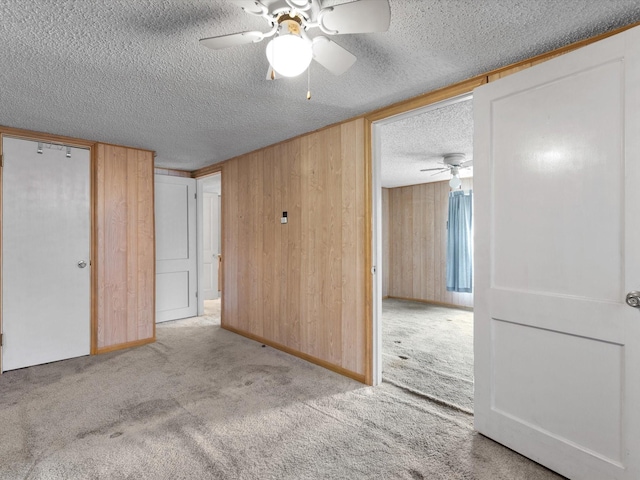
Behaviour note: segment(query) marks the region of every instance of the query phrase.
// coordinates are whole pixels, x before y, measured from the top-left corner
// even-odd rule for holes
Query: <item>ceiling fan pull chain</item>
[[[311,98],[310,81],[310,75],[311,65],[307,68],[308,76],[308,87],[307,96],[307,100],[310,100]]]

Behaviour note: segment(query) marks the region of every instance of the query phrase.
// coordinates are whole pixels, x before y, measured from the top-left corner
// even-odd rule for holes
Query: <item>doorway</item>
[[[449,192],[458,189],[458,178],[462,191],[472,191],[473,123],[471,95],[463,95],[372,124],[374,163],[373,176],[374,220],[376,245],[374,263],[379,266],[374,304],[374,336],[377,340],[377,382],[384,381],[468,413],[473,412],[473,294],[449,291],[446,280]],[[465,156],[446,156],[453,153]]]
[[[89,354],[91,346],[91,251],[90,150],[63,145],[3,136],[2,144],[4,163],[2,173],[2,307],[3,332],[2,371],[10,370]]]
[[[221,230],[222,174],[219,172],[197,180],[198,196],[198,258],[199,284],[198,315],[210,316],[219,318],[221,308],[222,270]]]

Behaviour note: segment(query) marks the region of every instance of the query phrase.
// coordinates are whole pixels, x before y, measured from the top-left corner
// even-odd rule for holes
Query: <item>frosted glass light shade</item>
[[[450,179],[449,186],[453,189],[458,189],[461,185],[462,184],[461,180],[458,176],[454,176]]]
[[[313,57],[311,42],[296,35],[288,34],[273,38],[268,44],[266,49],[266,53],[269,63],[278,74],[288,77],[294,77],[304,72],[309,66]]]

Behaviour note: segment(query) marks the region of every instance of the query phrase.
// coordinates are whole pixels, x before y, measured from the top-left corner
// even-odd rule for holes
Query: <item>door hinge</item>
[[[197,199],[197,193],[194,193],[194,199]]]
[[[3,166],[3,162],[4,158],[3,159],[3,154],[0,154],[0,168],[4,167]]]
[[[4,334],[0,333],[0,347],[3,346],[3,335]]]
[[[198,297],[198,293],[196,290],[195,295],[197,299]]]
[[[374,275],[376,274],[376,266],[372,266],[371,269],[371,274]]]

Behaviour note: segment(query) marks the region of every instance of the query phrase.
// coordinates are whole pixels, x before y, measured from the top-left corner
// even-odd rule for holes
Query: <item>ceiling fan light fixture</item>
[[[452,177],[449,182],[449,186],[454,190],[460,188],[462,183],[459,174],[459,167],[455,166],[454,165],[451,169]]]
[[[266,55],[270,64],[277,73],[283,76],[290,77],[294,77],[303,73],[309,66],[313,58],[312,44],[310,40],[302,37],[299,23],[293,20],[286,20],[281,22],[278,36],[272,39],[268,44],[266,50]]]

